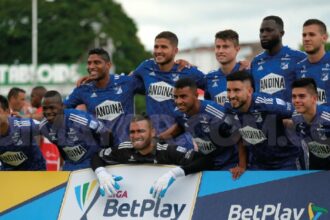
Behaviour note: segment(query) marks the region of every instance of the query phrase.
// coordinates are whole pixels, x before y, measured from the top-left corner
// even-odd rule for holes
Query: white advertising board
[[[200,181],[201,173],[190,175],[177,179],[168,190],[164,198],[158,200],[153,198],[149,191],[154,181],[163,174],[173,167],[172,166],[146,165],[116,165],[107,167],[108,172],[114,175],[119,175],[124,178],[119,183],[121,188],[116,195],[112,197],[102,197],[99,193],[99,187],[97,179],[93,171],[88,169],[72,172],[68,183],[58,219],[63,220],[72,220],[79,219],[86,220],[91,219],[95,220],[104,219],[110,219],[114,220],[121,219],[138,219],[149,220],[161,219],[176,220],[181,219],[186,220],[191,219],[194,207]]]

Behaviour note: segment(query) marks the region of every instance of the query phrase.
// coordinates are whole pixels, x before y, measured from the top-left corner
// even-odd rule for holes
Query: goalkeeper
[[[144,115],[135,115],[130,124],[130,142],[123,142],[115,149],[110,147],[102,150],[92,158],[92,167],[99,181],[100,187],[100,193],[103,197],[106,194],[110,196],[115,194],[120,187],[118,183],[122,178],[119,176],[115,176],[108,173],[104,167],[105,165],[126,164],[139,164],[143,163],[160,164],[172,164],[179,165],[163,175],[154,183],[150,190],[150,192],[154,198],[163,198],[168,188],[177,178],[204,170],[212,169],[214,164],[212,156],[206,156],[192,150],[187,151],[187,149],[179,146],[170,145],[157,139],[156,136],[156,132],[148,116]]]

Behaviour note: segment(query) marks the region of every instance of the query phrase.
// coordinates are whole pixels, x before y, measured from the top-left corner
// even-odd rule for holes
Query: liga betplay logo
[[[82,217],[79,219],[83,220],[87,220],[87,214],[90,209],[91,209],[98,199],[100,195],[98,188],[98,185],[97,180],[94,180],[90,182],[86,182],[81,185],[74,186],[74,190],[76,198],[77,204],[78,202],[79,207],[83,213]]]
[[[329,213],[328,212],[328,210],[324,208],[314,205],[316,204],[310,203],[309,202],[308,209],[309,220],[317,220],[319,219],[321,215]]]
[[[131,166],[129,165],[115,165],[107,168],[109,173],[119,174],[124,178],[120,183],[120,189],[114,196],[100,196],[99,185],[94,173],[91,169],[82,170],[71,172],[58,219],[63,220],[79,219],[83,220],[92,219],[106,219],[119,220],[124,218],[131,219],[156,220],[154,219],[168,220],[191,219],[200,179],[200,174],[190,175],[184,178],[178,179],[168,191],[165,198],[155,200],[149,193],[150,187],[157,178],[162,174],[174,167],[170,166],[138,165]],[[142,177],[144,181],[136,181]]]
[[[93,193],[95,188],[98,189],[96,188],[97,184],[97,180],[92,180],[94,181],[83,183],[85,184],[79,185],[74,188],[77,202],[81,210],[83,210],[84,206],[87,200],[88,202],[89,200],[94,193]]]

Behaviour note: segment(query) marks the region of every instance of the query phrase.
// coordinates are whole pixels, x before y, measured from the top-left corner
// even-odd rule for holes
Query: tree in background
[[[330,43],[326,43],[325,48],[326,51],[330,51]]]
[[[137,36],[137,29],[134,21],[123,12],[121,5],[111,0],[88,1],[84,0],[56,0],[52,2],[44,0],[38,0],[38,63],[85,63],[88,50],[94,47],[96,42],[104,43],[111,39],[114,47],[112,58],[115,65],[117,73],[127,73],[134,69],[140,62],[152,55],[144,50],[144,48]],[[0,0],[0,34],[1,38],[0,45],[0,57],[1,63],[9,64],[28,63],[32,63],[31,50],[32,46],[31,41],[32,21],[31,12],[32,14],[31,0]]]

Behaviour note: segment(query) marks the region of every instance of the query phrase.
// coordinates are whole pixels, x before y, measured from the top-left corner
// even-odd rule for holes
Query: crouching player
[[[302,146],[304,147],[305,153],[308,157],[309,169],[324,170],[330,170],[330,107],[323,105],[317,105],[318,95],[316,82],[311,78],[302,78],[292,82],[292,102],[295,108],[295,113],[292,118],[297,135],[302,138]]]
[[[8,102],[6,98],[0,95],[0,170],[4,170],[15,171],[20,170],[24,171],[31,170],[45,170],[46,166],[45,161],[37,144],[34,138],[36,136],[39,134],[38,127],[31,118],[27,118],[9,117],[9,111]]]
[[[144,115],[135,115],[131,121],[129,130],[130,136],[130,142],[123,142],[116,148],[110,148],[102,150],[92,158],[92,167],[98,179],[100,186],[100,192],[103,197],[106,193],[110,196],[115,194],[119,187],[118,181],[122,179],[122,177],[110,175],[103,166],[118,164],[141,164],[145,163],[154,164],[174,164],[179,166],[174,168],[157,180],[151,188],[150,193],[156,198],[164,196],[168,188],[177,178],[193,173],[212,168],[213,162],[212,158],[202,156],[198,153],[191,150],[189,151],[180,146],[170,145],[159,141],[155,138],[156,132],[149,117]]]
[[[74,109],[64,109],[64,107],[61,96],[57,91],[48,91],[45,95],[42,101],[43,113],[45,117],[40,124],[40,132],[53,143],[58,146],[60,153],[64,160],[63,170],[70,171],[80,169],[89,168],[90,166],[92,156],[101,149],[100,147],[107,145],[109,140],[110,133],[103,123],[99,121],[92,116],[85,112]]]

